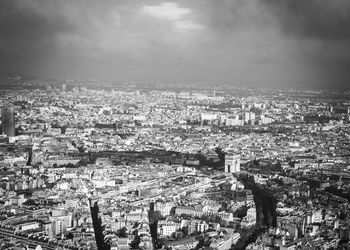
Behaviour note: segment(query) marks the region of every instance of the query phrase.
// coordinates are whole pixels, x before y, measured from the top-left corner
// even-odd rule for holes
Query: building
[[[15,129],[14,112],[14,108],[10,106],[4,106],[3,105],[1,114],[2,128],[2,133],[8,135],[6,136],[11,137],[15,136]]]
[[[17,224],[15,227],[15,231],[23,231],[37,229],[41,226],[40,225],[38,221],[28,221],[26,222]]]
[[[173,249],[191,249],[195,247],[196,247],[199,242],[195,237],[191,237],[189,238],[183,238],[179,240],[173,241],[169,241],[164,244],[166,248]]]
[[[227,250],[231,248],[232,244],[236,244],[237,242],[240,238],[240,234],[238,233],[233,233],[235,234],[225,235],[224,237],[217,239],[213,240],[210,246],[211,248],[219,250]]]
[[[247,216],[250,216],[256,219],[256,208],[254,207],[252,207],[248,209],[247,212]]]
[[[180,215],[184,214],[194,216],[201,216],[203,215],[203,211],[201,209],[197,209],[193,207],[189,206],[177,206],[175,210],[175,214]]]
[[[240,172],[240,154],[229,154],[225,155],[225,173],[233,173]]]
[[[161,236],[170,236],[171,234],[176,232],[176,230],[180,229],[180,223],[178,223],[171,221],[159,221],[157,227],[157,233]]]
[[[241,222],[241,226],[244,228],[248,228],[255,225],[256,223],[256,208],[254,207],[247,209],[247,214],[243,219]]]
[[[244,228],[248,228],[254,226],[256,223],[256,219],[253,217],[249,216],[245,216],[242,220],[241,223],[241,227]]]
[[[154,206],[156,207],[154,208],[156,211],[160,211],[161,215],[164,216],[169,216],[170,214],[171,209],[176,205],[172,202],[156,202]]]
[[[198,220],[191,220],[190,223],[188,233],[189,231],[189,234],[196,232],[204,232],[208,230],[209,228],[209,224],[204,221]]]

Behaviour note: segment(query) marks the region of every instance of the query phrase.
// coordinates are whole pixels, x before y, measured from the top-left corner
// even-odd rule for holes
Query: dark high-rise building
[[[3,105],[1,114],[2,128],[2,133],[5,134],[10,137],[13,136],[15,136],[15,129],[14,112],[14,108],[10,106],[4,106]]]

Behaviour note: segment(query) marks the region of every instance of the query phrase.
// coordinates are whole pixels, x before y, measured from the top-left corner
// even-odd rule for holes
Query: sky
[[[7,73],[14,72],[33,75],[48,76],[64,79],[107,79],[125,82],[204,83],[216,85],[221,83],[257,87],[276,86],[292,88],[303,87],[313,88],[350,89],[350,0],[180,0],[176,1],[134,0],[0,0],[0,72]]]

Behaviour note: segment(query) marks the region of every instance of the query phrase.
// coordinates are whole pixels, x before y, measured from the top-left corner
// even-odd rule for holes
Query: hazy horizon
[[[349,89],[350,76],[348,69],[350,62],[350,1],[344,0],[321,1],[317,0],[228,0],[218,1],[208,0],[176,1],[78,0],[74,1],[62,0],[2,0],[0,6],[0,72],[16,72],[29,75],[50,76],[57,78],[101,79],[125,82],[179,82],[230,83],[260,88],[275,86],[285,88],[298,87],[328,89]]]

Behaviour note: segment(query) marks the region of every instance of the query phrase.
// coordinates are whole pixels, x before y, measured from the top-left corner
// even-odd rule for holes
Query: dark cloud
[[[344,41],[344,39],[350,39],[350,1],[346,0],[330,0],[332,1],[315,0],[260,0],[265,9],[276,17],[280,23],[283,31],[289,34],[307,38],[337,40]]]
[[[264,9],[274,17],[280,28],[281,33],[291,40],[296,40],[298,48],[296,54],[301,62],[309,69],[319,76],[319,80],[308,85],[337,88],[349,88],[350,82],[350,75],[347,73],[350,62],[350,1],[344,0],[334,0],[330,1],[314,0],[302,0],[298,1],[290,0],[259,0]]]

